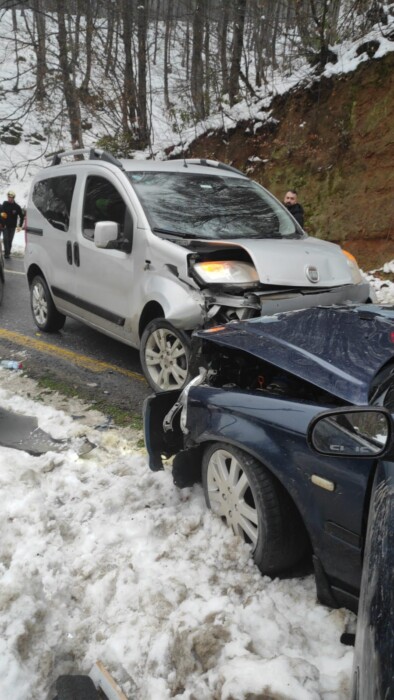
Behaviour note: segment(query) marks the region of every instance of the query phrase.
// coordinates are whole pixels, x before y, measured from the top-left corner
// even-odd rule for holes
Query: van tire
[[[31,308],[34,320],[37,326],[41,331],[48,332],[57,331],[63,328],[66,318],[64,315],[58,312],[54,304],[48,287],[44,279],[40,274],[34,277],[30,286],[30,294]]]
[[[141,337],[140,354],[140,359],[144,375],[154,392],[159,393],[170,390],[181,390],[189,379],[190,337],[183,331],[174,327],[171,323],[162,318],[151,321],[146,327]]]

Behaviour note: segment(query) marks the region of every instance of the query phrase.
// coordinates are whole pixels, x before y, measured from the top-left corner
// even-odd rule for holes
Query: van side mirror
[[[97,248],[107,248],[109,243],[115,243],[118,237],[118,232],[119,226],[117,223],[109,221],[103,221],[95,223],[94,234],[94,242]]]
[[[318,453],[332,456],[353,457],[379,457],[388,452],[391,442],[393,426],[391,416],[385,409],[368,407],[362,408],[353,407],[352,409],[340,409],[322,414],[312,421],[308,430],[308,440],[311,447]]]
[[[128,253],[130,253],[132,249],[133,225],[133,221],[131,216],[126,217],[125,235],[119,236],[119,224],[109,221],[98,222],[95,224],[94,235],[94,240],[96,247],[101,248],[119,250]]]

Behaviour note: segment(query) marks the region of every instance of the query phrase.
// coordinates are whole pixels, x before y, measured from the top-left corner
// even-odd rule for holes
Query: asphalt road
[[[68,317],[64,327],[60,332],[48,334],[40,332],[35,325],[31,314],[29,291],[23,268],[23,258],[11,257],[5,264],[5,285],[3,301],[0,311],[0,359],[13,359],[22,360],[25,372],[36,379],[46,378],[76,390],[82,396],[88,400],[103,402],[134,414],[140,414],[144,398],[151,392],[142,374],[138,351],[109,338]]]

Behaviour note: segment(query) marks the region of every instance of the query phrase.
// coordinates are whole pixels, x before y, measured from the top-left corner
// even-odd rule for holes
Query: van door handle
[[[66,253],[67,261],[71,266],[73,261],[72,256],[72,246],[71,241],[67,241],[66,248]]]
[[[75,265],[78,267],[80,266],[80,265],[79,244],[75,242],[73,246],[74,260]]]

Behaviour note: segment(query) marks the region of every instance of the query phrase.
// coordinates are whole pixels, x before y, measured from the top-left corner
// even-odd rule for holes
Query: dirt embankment
[[[345,245],[357,257],[363,269],[371,269],[394,257],[394,52],[381,59],[373,59],[361,64],[355,72],[338,77],[321,79],[306,89],[294,91],[274,99],[269,125],[257,121],[241,123],[230,132],[218,132],[201,137],[192,144],[188,152],[189,156],[211,158],[231,163],[268,188],[280,199],[288,188],[296,188],[306,213],[306,229],[312,235]]]

